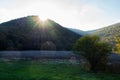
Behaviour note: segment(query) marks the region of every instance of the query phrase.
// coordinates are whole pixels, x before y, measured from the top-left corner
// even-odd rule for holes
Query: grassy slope
[[[89,73],[84,71],[80,69],[79,65],[62,64],[45,64],[37,62],[23,61],[25,62],[0,62],[0,80],[119,80],[120,78],[119,74],[110,74],[96,73],[98,74],[93,73]]]

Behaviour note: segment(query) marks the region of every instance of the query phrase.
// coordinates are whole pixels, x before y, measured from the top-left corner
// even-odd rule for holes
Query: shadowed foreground
[[[14,62],[16,61],[12,62],[14,61],[10,62],[0,62],[0,80],[119,80],[120,78],[119,74],[111,74],[95,73],[97,74],[93,73],[90,73],[86,72],[80,68],[80,65],[63,64],[49,64],[33,61],[22,61]]]

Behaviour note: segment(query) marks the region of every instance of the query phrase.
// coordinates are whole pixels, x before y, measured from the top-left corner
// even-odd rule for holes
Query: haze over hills
[[[13,20],[0,24],[0,50],[71,50],[73,45],[77,39],[81,37],[82,36],[74,32],[69,30],[69,29],[63,27],[57,23],[49,19],[48,19],[45,21],[40,20],[38,16],[27,16],[29,17],[25,17]]]
[[[79,29],[67,28],[70,30],[80,35],[88,35],[89,33],[85,31],[79,30]]]

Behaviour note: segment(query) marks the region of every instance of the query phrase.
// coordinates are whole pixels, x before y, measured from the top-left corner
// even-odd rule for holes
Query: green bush
[[[91,66],[90,69],[91,70],[95,71],[100,70],[105,70],[106,65],[108,60],[108,56],[111,50],[111,49],[108,44],[104,42],[100,42],[100,38],[97,36],[85,36],[83,37],[82,37],[78,40],[76,42],[73,48],[73,49],[75,53],[83,56],[86,60],[87,61],[89,62]]]

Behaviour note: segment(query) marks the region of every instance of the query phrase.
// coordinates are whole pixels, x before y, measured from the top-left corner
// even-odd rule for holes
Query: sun
[[[44,16],[39,16],[39,19],[43,21],[46,21],[48,18]]]

